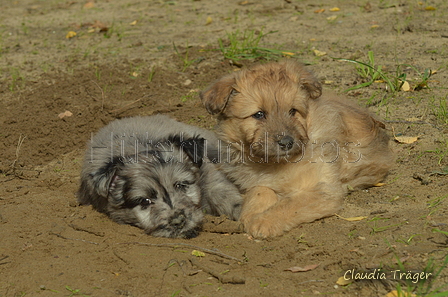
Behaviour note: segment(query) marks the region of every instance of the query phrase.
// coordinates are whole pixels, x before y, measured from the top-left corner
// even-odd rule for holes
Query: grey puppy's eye
[[[183,181],[181,182],[177,182],[174,184],[174,188],[175,188],[179,190],[183,190],[187,189],[190,184],[192,184],[191,182],[187,181]]]
[[[261,111],[259,111],[251,116],[254,118],[257,119],[265,119],[266,117],[265,112]]]
[[[139,204],[143,207],[148,207],[151,203],[152,205],[152,203],[151,199],[147,198],[141,198]]]

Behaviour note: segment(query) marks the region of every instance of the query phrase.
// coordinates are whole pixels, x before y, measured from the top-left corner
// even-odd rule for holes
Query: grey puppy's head
[[[154,236],[180,238],[195,238],[199,233],[204,212],[201,208],[201,190],[198,184],[202,159],[197,156],[202,156],[204,139],[198,137],[182,140],[177,136],[171,136],[167,140],[159,142],[157,146],[146,147],[147,151],[141,151],[137,154],[115,156],[111,159],[107,157],[107,162],[102,162],[101,166],[87,166],[83,172],[81,180],[81,187],[78,195],[80,203],[87,204],[92,204],[96,209],[109,215],[111,219],[119,223],[134,225],[143,229],[149,234]]]

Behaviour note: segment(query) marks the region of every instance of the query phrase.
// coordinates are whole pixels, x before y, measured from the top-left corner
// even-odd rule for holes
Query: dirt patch
[[[398,286],[411,287],[412,283],[391,272],[399,268],[414,273],[443,265],[447,249],[448,138],[447,79],[448,42],[446,12],[448,5],[443,1],[408,2],[404,1],[290,1],[234,2],[223,5],[219,0],[201,1],[41,1],[30,1],[0,3],[0,122],[3,129],[0,133],[0,186],[0,296],[291,296],[329,294],[336,296],[382,296]],[[205,230],[199,237],[189,240],[154,238],[133,227],[119,225],[88,207],[78,207],[75,196],[85,145],[92,133],[116,118],[164,113],[191,124],[212,129],[214,122],[198,100],[198,91],[220,76],[263,59],[259,58],[232,62],[219,51],[218,39],[222,38],[224,46],[231,46],[229,36],[235,33],[264,35],[258,47],[283,51],[308,64],[329,91],[340,93],[352,86],[370,81],[358,73],[354,64],[332,58],[343,58],[368,62],[368,51],[374,54],[376,66],[390,78],[406,78],[412,89],[425,80],[425,69],[433,70],[425,88],[419,91],[391,92],[381,77],[367,87],[348,92],[349,99],[357,101],[385,120],[391,136],[418,136],[418,140],[408,144],[391,142],[398,158],[384,186],[350,193],[341,215],[302,225],[281,237],[265,240],[254,240],[240,231],[237,224],[216,218],[208,218]],[[346,271],[369,272],[387,272],[386,279],[357,280],[347,286],[335,283]],[[430,291],[448,282],[446,268],[435,280]],[[291,272],[286,269],[299,266],[315,268],[304,272]],[[416,291],[423,296],[431,278]],[[347,221],[342,218],[367,216],[361,221]],[[192,255],[193,249],[205,253],[204,258]],[[65,38],[69,31],[77,32],[75,37]],[[67,110],[72,116],[59,118]]]

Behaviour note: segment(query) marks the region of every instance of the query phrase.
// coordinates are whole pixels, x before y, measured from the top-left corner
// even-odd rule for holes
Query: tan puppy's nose
[[[287,136],[284,136],[278,141],[277,142],[280,146],[282,150],[286,151],[291,149],[294,143],[294,139],[290,136],[286,135]]]

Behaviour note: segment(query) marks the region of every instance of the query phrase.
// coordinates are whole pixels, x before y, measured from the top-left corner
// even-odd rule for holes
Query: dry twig
[[[100,89],[102,98],[101,105],[101,109],[103,112],[104,106],[104,100],[105,98],[103,89],[94,81],[92,80],[93,83]]]
[[[16,165],[19,159],[19,155],[21,147],[24,141],[27,137],[26,136],[22,137],[22,133],[19,137],[18,143],[16,148],[16,152],[15,153],[16,157],[15,159],[10,166],[11,166],[13,175],[16,175]]]
[[[9,263],[11,262],[1,262],[2,261],[8,258],[9,258],[9,256],[5,256],[1,258],[0,257],[0,265],[3,265]]]
[[[117,109],[115,109],[109,112],[117,112],[122,110],[129,106],[138,102],[142,100],[143,98],[143,97],[141,98],[136,100],[130,103],[129,103],[122,107]]]
[[[190,259],[189,259],[191,263],[200,269],[207,273],[216,278],[223,284],[245,284],[245,279],[237,276],[223,275],[211,269],[206,267],[198,262],[196,259],[192,258]]]
[[[48,234],[54,235],[60,238],[68,240],[73,240],[80,241],[92,244],[98,245],[98,243],[90,241],[84,240],[82,239],[70,238],[63,236],[60,234],[52,232],[51,232]]]
[[[122,257],[113,249],[113,251],[112,249],[114,255],[120,260],[124,262],[125,264],[129,265],[130,263],[130,262]]]
[[[96,236],[103,237],[105,236],[104,232],[93,231],[82,227],[80,227],[71,223],[67,223],[67,225],[76,231],[80,231],[95,235]]]
[[[193,245],[184,243],[169,243],[155,244],[139,242],[130,242],[126,243],[117,243],[120,244],[135,244],[151,246],[158,247],[174,247],[183,246],[198,250],[200,250],[206,253],[215,255],[221,257],[225,258],[239,262],[243,262],[243,260],[223,253],[221,252],[205,248],[198,246]]]

